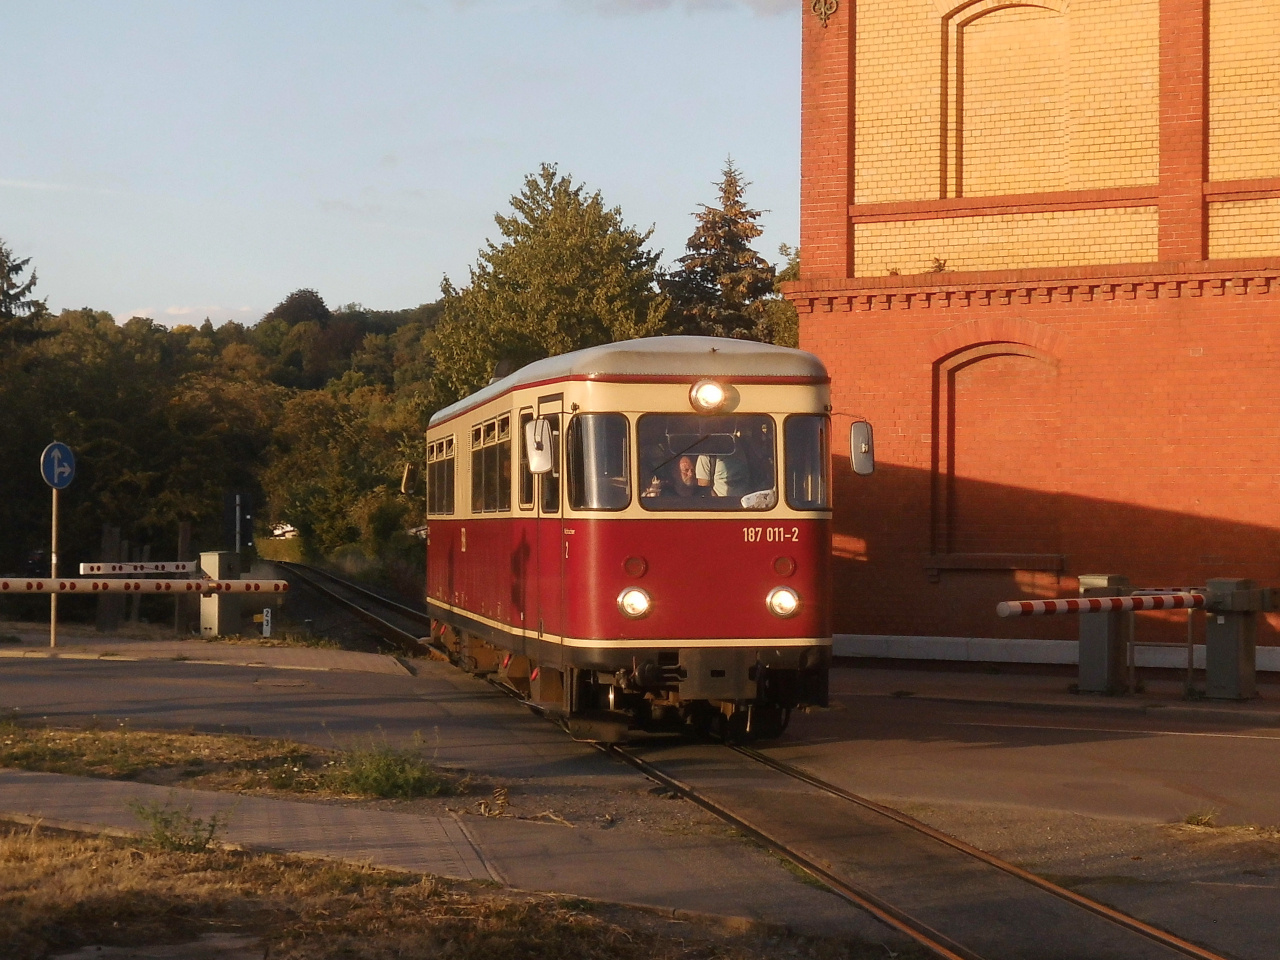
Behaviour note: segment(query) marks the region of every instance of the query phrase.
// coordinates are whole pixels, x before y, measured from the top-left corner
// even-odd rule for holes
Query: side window
[[[505,415],[473,427],[471,460],[472,468],[472,512],[479,513],[510,511],[511,505],[511,444],[510,415]]]
[[[484,493],[483,426],[477,426],[472,429],[471,476],[471,508],[473,513],[483,512]]]
[[[786,494],[788,504],[795,510],[826,510],[830,508],[830,419],[822,415],[792,415],[784,423]]]
[[[630,503],[629,429],[626,416],[614,413],[578,414],[569,421],[566,434],[565,455],[570,506],[576,510],[622,510]]]
[[[511,510],[512,467],[510,416],[502,416],[497,422],[496,471],[496,499],[494,509],[500,512],[506,512]]]
[[[455,466],[454,437],[449,437],[429,444],[427,454],[427,511],[429,515],[447,515],[454,513],[454,476]]]
[[[519,418],[519,427],[516,439],[519,451],[519,506],[524,509],[530,509],[534,506],[535,492],[534,476],[529,469],[528,453],[525,441],[525,426],[533,420],[533,414],[531,410],[521,411]]]
[[[541,508],[543,513],[554,514],[559,512],[560,498],[560,477],[561,473],[560,450],[560,414],[549,414],[544,417],[551,424],[553,465],[551,472],[541,475]]]

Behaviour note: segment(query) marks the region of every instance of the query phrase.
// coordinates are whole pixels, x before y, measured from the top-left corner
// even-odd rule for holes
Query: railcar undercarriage
[[[576,739],[615,742],[634,732],[697,732],[737,740],[769,739],[783,733],[796,706],[827,706],[830,649],[822,646],[746,647],[664,647],[628,649],[570,647],[502,635],[483,637],[436,619],[432,638],[461,669],[510,687],[537,710],[560,721]]]

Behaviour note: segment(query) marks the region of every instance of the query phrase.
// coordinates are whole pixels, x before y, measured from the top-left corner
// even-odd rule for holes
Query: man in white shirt
[[[740,497],[749,492],[750,480],[750,469],[744,458],[738,453],[728,456],[716,456],[702,455],[697,458],[696,473],[697,484],[701,487],[710,487],[712,495],[716,497]]]

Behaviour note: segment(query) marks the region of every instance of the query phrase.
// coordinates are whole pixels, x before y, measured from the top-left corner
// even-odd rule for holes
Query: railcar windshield
[[[795,510],[825,510],[830,508],[830,419],[822,415],[794,415],[787,418],[784,425],[785,473],[785,489],[788,504]]]
[[[577,510],[622,510],[630,503],[629,428],[625,415],[611,414],[580,414],[570,419],[566,446],[570,506]]]
[[[639,481],[642,490],[640,502],[645,509],[656,511],[722,511],[767,510],[777,505],[775,424],[771,416],[755,414],[704,416],[693,414],[645,414],[638,419],[637,430],[641,471]]]

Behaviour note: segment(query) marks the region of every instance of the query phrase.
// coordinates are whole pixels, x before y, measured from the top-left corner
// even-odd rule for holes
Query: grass
[[[0,942],[11,960],[33,960],[90,945],[132,946],[189,942],[208,932],[229,932],[256,937],[272,960],[390,960],[394,957],[448,957],[452,960],[537,960],[570,957],[586,960],[759,960],[780,955],[828,960],[885,957],[884,946],[798,940],[778,943],[725,934],[690,923],[672,924],[644,913],[569,898],[507,893],[490,887],[320,861],[219,850],[169,851],[108,839],[0,825]]]
[[[207,820],[193,816],[189,804],[182,808],[176,808],[169,804],[130,802],[129,807],[148,828],[146,839],[156,848],[164,851],[193,853],[205,851],[215,844],[218,834],[226,822],[226,816],[221,812],[216,812]]]
[[[1189,826],[1211,828],[1217,826],[1217,820],[1220,812],[1213,808],[1206,808],[1187,814],[1183,819],[1183,823]]]
[[[124,727],[72,729],[26,724],[11,718],[0,719],[0,766],[109,779],[123,779],[246,793],[307,794],[322,797],[411,799],[467,793],[473,781],[464,773],[441,769],[422,758],[420,748],[401,749],[375,742],[345,750],[318,748],[292,741],[235,735],[136,731]]]
[[[229,636],[219,636],[210,638],[205,642],[217,642],[265,647],[300,647],[318,649],[343,649],[342,645],[329,638],[307,633],[289,631],[270,637],[233,635]]]

